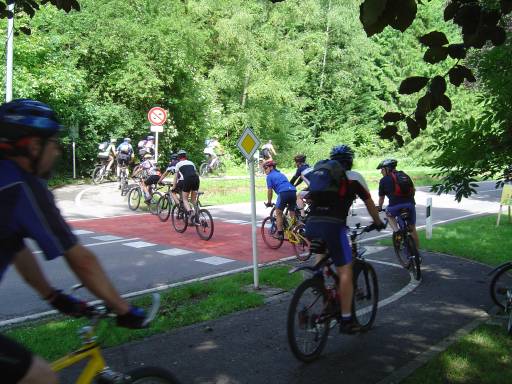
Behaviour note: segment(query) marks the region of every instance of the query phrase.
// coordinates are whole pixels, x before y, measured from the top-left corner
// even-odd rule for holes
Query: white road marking
[[[80,235],[93,233],[95,232],[86,230],[75,229],[77,230],[72,230],[73,234],[78,235]]]
[[[110,241],[123,239],[122,237],[111,235],[101,235],[103,236],[98,236],[90,237],[93,239],[103,241]]]
[[[169,249],[158,251],[156,252],[171,256],[176,256],[188,254],[193,253],[192,251],[176,248],[171,248],[173,249]]]
[[[213,256],[212,257],[202,258],[204,259],[199,259],[195,260],[195,261],[204,263],[212,265],[220,265],[225,264],[231,262],[235,261],[234,260],[221,257]]]
[[[110,244],[123,242],[128,241],[138,240],[140,238],[136,237],[135,238],[131,238],[127,239],[124,238],[119,240],[110,241],[93,243],[86,244],[82,244],[83,246],[88,247],[96,246],[101,245],[105,245]],[[39,254],[43,252],[39,250],[40,251],[33,251],[34,254]]]
[[[125,243],[122,245],[135,248],[141,248],[154,246],[157,244],[140,241],[136,241],[138,242]]]
[[[245,224],[248,222],[244,220],[229,219],[227,220],[222,220],[227,223],[240,224]]]

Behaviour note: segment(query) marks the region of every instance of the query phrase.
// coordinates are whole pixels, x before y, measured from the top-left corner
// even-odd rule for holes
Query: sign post
[[[259,289],[258,262],[258,258],[256,236],[257,232],[256,213],[255,181],[254,161],[252,159],[255,152],[259,147],[260,142],[252,130],[248,126],[242,134],[237,142],[237,146],[249,163],[250,180],[251,202],[252,236],[253,271],[254,281],[254,289]]]
[[[78,127],[75,123],[75,125],[70,126],[70,137],[72,140],[72,152],[73,162],[72,160],[73,168],[73,179],[77,178],[76,177],[76,156],[75,147],[76,149],[75,141],[77,140],[78,136]]]
[[[163,108],[159,107],[152,107],[148,112],[148,121],[152,124],[150,130],[155,133],[155,161],[159,162],[158,161],[158,141],[159,133],[163,131],[163,125],[167,118],[167,112]]]
[[[426,214],[426,238],[431,240],[432,236],[432,219],[431,215],[432,207],[432,199],[430,196],[428,199],[427,197]]]
[[[511,222],[511,217],[512,195],[512,185],[510,184],[505,184],[503,187],[502,194],[500,202],[500,206],[497,221],[496,226],[499,226],[502,209],[503,206],[508,206],[508,222]]]

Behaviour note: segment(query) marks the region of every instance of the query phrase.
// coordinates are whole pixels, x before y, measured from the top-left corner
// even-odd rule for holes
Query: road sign
[[[167,113],[163,108],[159,107],[154,107],[149,110],[147,117],[148,117],[148,121],[153,125],[155,125],[160,126],[164,124],[167,118]]]
[[[510,184],[505,184],[503,187],[500,203],[499,213],[498,214],[496,226],[499,226],[500,220],[501,215],[503,206],[507,206],[508,208],[508,221],[511,222],[511,217],[512,195],[512,185]]]
[[[162,133],[163,131],[163,126],[159,125],[153,125],[150,127],[150,131],[153,132],[158,133],[156,132]]]
[[[240,150],[246,159],[250,161],[252,160],[253,155],[260,145],[260,141],[255,135],[253,131],[248,127],[247,127],[242,134],[238,140],[237,145]]]

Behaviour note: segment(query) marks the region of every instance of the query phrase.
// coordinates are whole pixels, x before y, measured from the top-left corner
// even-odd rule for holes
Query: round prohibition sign
[[[149,110],[148,115],[148,119],[151,124],[156,125],[163,125],[165,122],[167,118],[167,113],[163,108],[159,107],[154,107]]]

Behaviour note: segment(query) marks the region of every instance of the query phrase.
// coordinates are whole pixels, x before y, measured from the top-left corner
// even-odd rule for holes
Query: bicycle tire
[[[404,268],[409,269],[410,267],[410,260],[408,257],[406,250],[405,235],[403,232],[404,231],[394,232],[392,237],[393,247],[397,258],[399,262]]]
[[[205,177],[208,175],[209,168],[208,167],[208,163],[206,162],[202,162],[199,169],[200,176]]]
[[[188,215],[180,206],[176,205],[175,204],[172,208],[171,213],[171,220],[174,228],[178,233],[182,233],[185,232],[188,226]]]
[[[217,168],[216,171],[217,175],[222,176],[226,173],[226,169],[225,164],[221,162],[222,163],[219,163]]]
[[[419,257],[419,254],[415,244],[414,240],[411,235],[408,234],[406,238],[408,252],[410,256],[410,265],[414,279],[418,281],[421,279],[421,265]]]
[[[132,211],[136,211],[139,208],[140,204],[140,199],[142,195],[142,191],[141,190],[138,186],[131,189],[128,194],[128,206]]]
[[[277,226],[275,218],[269,216],[263,220],[261,227],[261,235],[265,244],[272,249],[276,249],[280,248],[284,241],[284,238],[278,239],[280,238],[273,237],[277,235]]]
[[[294,356],[299,360],[308,363],[313,361],[319,357],[323,350],[327,341],[330,328],[330,318],[322,323],[317,322],[321,317],[328,306],[328,294],[324,286],[322,278],[312,278],[302,282],[295,291],[291,300],[288,311],[287,324],[287,333],[289,346]],[[313,300],[310,305],[304,306],[300,306],[300,301],[306,294],[310,288]],[[311,336],[313,341],[309,343],[306,340],[303,344],[299,339],[298,334],[299,329],[303,329],[306,336]],[[306,344],[313,344],[312,350],[306,350]],[[318,309],[312,310],[313,306],[318,305]],[[296,329],[296,319],[298,322],[298,329]]]
[[[157,192],[153,192],[151,196],[151,199],[148,204],[148,207],[151,214],[156,215],[158,214],[158,208],[157,206],[160,199],[163,196],[161,192],[155,191]]]
[[[130,377],[126,383],[135,384],[180,384],[180,383],[173,374],[169,371],[165,369],[158,367],[145,366],[130,371],[126,374]]]
[[[507,329],[507,333],[510,335],[512,335],[512,302],[509,298],[509,300],[507,300],[506,313],[508,313]]]
[[[294,232],[293,236],[295,236],[298,242],[294,241],[290,241],[294,250],[297,259],[302,262],[306,261],[311,257],[310,248],[310,244],[307,240],[305,236],[305,225],[300,221],[296,226],[296,228],[292,231]]]
[[[172,204],[171,199],[168,194],[164,194],[159,200],[157,204],[157,213],[160,220],[160,221],[165,222],[168,220],[171,212]]]
[[[507,291],[512,289],[512,264],[498,271],[494,276],[491,282],[490,287],[490,291],[491,297],[494,303],[503,310],[505,308],[507,301]]]
[[[102,182],[105,175],[105,167],[102,165],[100,165],[95,167],[92,173],[92,180],[94,184],[99,184]]]
[[[196,223],[196,231],[199,237],[203,240],[209,240],[213,236],[214,230],[214,226],[213,217],[207,209],[199,209],[197,213],[199,217]]]
[[[354,265],[354,276],[353,280],[354,288],[354,292],[352,306],[352,316],[360,326],[362,331],[367,331],[372,327],[376,317],[378,307],[379,293],[377,275],[372,265],[366,262],[356,262]]]

